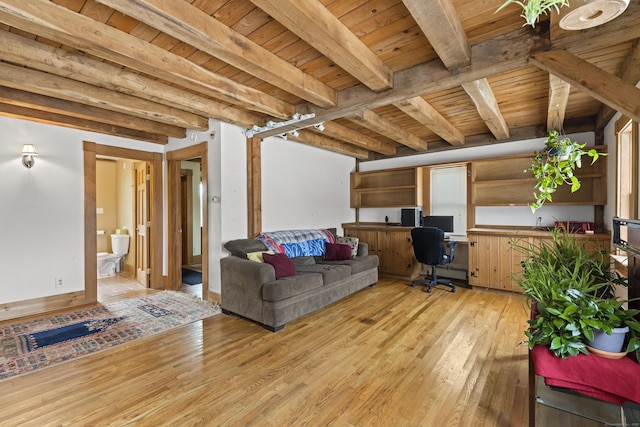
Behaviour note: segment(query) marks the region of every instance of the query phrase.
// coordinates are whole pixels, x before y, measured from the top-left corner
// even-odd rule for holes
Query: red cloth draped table
[[[546,346],[535,346],[531,351],[535,374],[544,378],[545,384],[549,386],[566,388],[594,398],[613,403],[622,406],[625,401],[640,403],[640,364],[630,357],[624,357],[620,359],[609,359],[593,354],[581,354],[563,359],[555,356]]]

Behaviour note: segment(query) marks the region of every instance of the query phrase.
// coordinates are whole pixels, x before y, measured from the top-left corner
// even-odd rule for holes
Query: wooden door
[[[136,229],[135,233],[136,243],[135,267],[136,275],[136,279],[146,287],[149,287],[149,241],[148,232],[150,224],[149,221],[149,197],[150,193],[149,188],[150,181],[149,180],[150,172],[147,163],[138,161],[135,165],[136,207],[135,205],[136,216]]]

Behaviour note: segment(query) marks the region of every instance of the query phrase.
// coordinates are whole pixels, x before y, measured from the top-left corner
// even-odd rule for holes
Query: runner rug
[[[174,291],[162,291],[132,299],[125,300],[21,323],[0,326],[0,380],[5,379],[97,352],[131,341],[184,325],[220,313],[219,307],[188,294]]]

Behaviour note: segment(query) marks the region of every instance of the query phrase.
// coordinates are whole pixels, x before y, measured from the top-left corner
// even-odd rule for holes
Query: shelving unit
[[[390,169],[380,171],[362,172],[351,173],[350,207],[355,208],[402,207],[423,206],[423,167],[413,167],[408,168]]]
[[[534,201],[534,187],[536,182],[530,171],[525,171],[530,167],[532,156],[527,154],[497,158],[478,160],[472,162],[471,196],[472,203],[477,206],[509,206],[528,205]],[[601,158],[594,164],[590,164],[590,158],[585,158],[581,168],[575,170],[575,175],[581,180],[581,189],[571,194],[571,188],[567,185],[560,186],[553,196],[553,205],[606,205],[606,188],[607,166],[606,160]],[[597,146],[596,149],[600,152],[606,152],[607,146]]]

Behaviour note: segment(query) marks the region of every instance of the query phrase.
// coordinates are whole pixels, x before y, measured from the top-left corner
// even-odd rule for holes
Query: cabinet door
[[[469,284],[472,286],[480,286],[506,290],[513,290],[512,281],[513,263],[511,243],[509,237],[472,234],[469,234]]]
[[[368,253],[371,255],[379,255],[378,244],[378,231],[372,230],[357,230],[353,229],[345,228],[345,235],[350,237],[354,237],[358,238],[362,242],[368,244]]]
[[[380,272],[392,275],[405,277],[409,278],[414,276],[413,272],[416,267],[417,263],[415,259],[409,231],[380,231],[378,234],[378,242],[380,254]]]
[[[489,273],[490,269],[489,264],[489,236],[476,234],[469,234],[469,276],[468,281],[470,286],[486,286],[489,282]]]
[[[489,251],[490,264],[489,281],[488,286],[497,289],[508,290],[512,290],[512,282],[511,278],[512,272],[512,250],[509,237],[501,236],[490,236]]]

